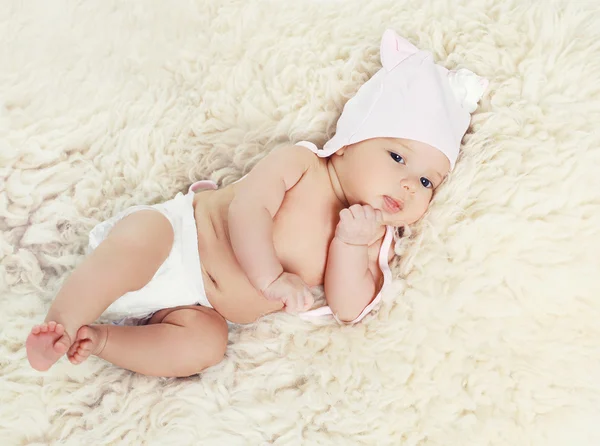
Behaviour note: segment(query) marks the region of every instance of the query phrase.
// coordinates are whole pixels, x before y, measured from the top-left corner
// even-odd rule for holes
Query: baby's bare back
[[[273,242],[278,259],[286,272],[297,274],[310,286],[322,285],[324,277],[328,251],[342,208],[334,193],[327,170],[327,160],[319,160],[303,176],[297,184],[287,192],[281,205],[273,220]],[[233,251],[228,230],[228,216],[229,206],[239,188],[245,187],[244,180],[216,191],[206,191],[196,194],[194,205],[202,272],[208,299],[215,309],[228,320],[238,323],[251,323],[262,315],[281,310],[282,303],[269,301],[251,284],[238,262]],[[375,269],[379,244],[373,247],[371,258]]]

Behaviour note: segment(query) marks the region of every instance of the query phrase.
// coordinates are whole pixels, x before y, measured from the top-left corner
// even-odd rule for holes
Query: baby
[[[308,317],[331,315],[341,322],[357,323],[379,302],[382,288],[392,279],[388,264],[394,253],[392,244],[395,228],[414,223],[424,215],[434,193],[454,166],[462,138],[488,82],[467,70],[449,71],[433,62],[432,57],[389,30],[384,33],[381,44],[382,69],[369,80],[345,106],[334,137],[320,149],[308,141],[275,150],[263,158],[245,178],[219,190],[209,181],[194,183],[186,195],[180,193],[172,200],[153,206],[134,206],[91,230],[89,256],[74,270],[56,297],[43,324],[34,326],[25,343],[30,366],[41,371],[47,370],[65,353],[72,364],[79,364],[92,354],[121,367],[148,375],[172,377],[191,376],[220,361],[225,354],[229,323],[251,323],[262,315],[282,310]],[[314,302],[309,287],[323,285],[328,306],[309,311]],[[90,325],[102,315],[112,320],[112,324]]]

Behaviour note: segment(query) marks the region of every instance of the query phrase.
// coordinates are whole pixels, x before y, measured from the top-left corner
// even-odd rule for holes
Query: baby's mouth
[[[385,211],[392,214],[401,211],[403,208],[404,204],[401,200],[397,200],[393,198],[386,195],[383,197],[384,207]]]

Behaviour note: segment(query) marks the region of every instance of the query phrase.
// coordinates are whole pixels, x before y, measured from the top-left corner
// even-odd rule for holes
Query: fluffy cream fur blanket
[[[600,14],[594,1],[451,0],[271,1],[252,0],[2,2],[0,14],[0,444],[28,444],[377,445],[598,445],[600,440]],[[88,231],[97,222],[130,205],[165,201],[197,179],[210,178],[224,185],[236,180],[273,147],[302,138],[322,143],[331,135],[344,102],[379,68],[379,40],[385,28],[393,28],[448,67],[466,67],[491,80],[452,179],[440,190],[428,215],[399,249],[404,254],[395,267],[397,283],[378,312],[353,328],[327,323],[315,325],[281,314],[232,332],[226,361],[200,376],[175,381],[137,376],[94,358],[76,368],[63,359],[46,374],[29,369],[23,346],[29,327],[42,319],[59,285],[82,257]]]

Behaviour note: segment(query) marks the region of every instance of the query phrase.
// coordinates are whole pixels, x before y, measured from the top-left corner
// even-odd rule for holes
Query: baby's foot
[[[69,336],[65,331],[64,326],[54,321],[50,321],[39,325],[35,325],[32,329],[26,341],[26,347],[27,355],[30,365],[35,369],[39,371],[47,371],[60,357],[66,353],[71,345],[71,341]]]
[[[76,365],[80,364],[84,361],[91,355],[99,355],[103,349],[106,343],[108,332],[105,326],[101,325],[87,326],[87,325],[80,328],[77,333],[76,339],[67,352],[67,356],[70,362]]]

